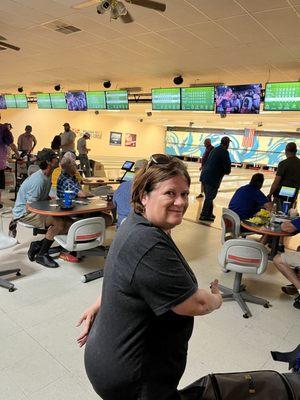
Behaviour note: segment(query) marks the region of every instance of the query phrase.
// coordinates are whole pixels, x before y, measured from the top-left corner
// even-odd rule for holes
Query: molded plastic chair
[[[74,251],[78,252],[95,248],[100,246],[104,243],[105,237],[105,220],[101,217],[94,217],[92,218],[82,219],[75,222],[70,227],[67,235],[56,235],[54,239],[61,246],[65,249],[69,251]]]
[[[244,286],[241,283],[243,273],[261,275],[265,270],[268,263],[268,253],[264,245],[254,241],[243,239],[232,239],[227,241],[223,244],[219,258],[219,262],[225,271],[234,271],[235,275],[234,284],[232,289],[219,285],[223,299],[237,301],[244,313],[242,317],[248,318],[252,315],[245,301],[261,305],[268,309],[270,304],[267,300],[251,295],[244,290]]]
[[[6,213],[11,212],[11,207],[9,208],[0,210],[0,250],[9,248],[14,246],[18,243],[16,239],[8,236],[4,234],[3,230],[2,215]],[[5,279],[0,279],[0,286],[7,288],[11,293],[13,290],[14,292],[15,288],[14,284],[9,281]],[[12,274],[21,275],[19,267],[15,269],[12,269],[0,271],[0,276],[8,275]]]
[[[253,235],[255,233],[251,232],[241,232],[241,228],[240,219],[239,215],[233,211],[227,208],[223,208],[222,211],[221,222],[222,230],[221,243],[223,244],[228,240],[237,238],[241,237],[245,237],[249,235]]]

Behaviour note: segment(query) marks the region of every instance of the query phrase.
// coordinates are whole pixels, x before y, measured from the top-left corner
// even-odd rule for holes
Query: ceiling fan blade
[[[124,15],[121,15],[120,17],[122,21],[122,22],[126,23],[130,23],[134,21],[134,20],[130,13],[127,11],[128,12]]]
[[[166,10],[166,5],[162,3],[156,1],[150,0],[125,0],[129,3],[133,3],[132,4],[144,7],[158,11],[163,12]]]
[[[16,51],[19,51],[20,49],[21,48],[7,43],[5,42],[0,41],[0,45],[4,47],[12,49]]]
[[[83,9],[89,7],[98,3],[99,3],[99,0],[87,0],[85,1],[84,1],[75,5],[71,6],[71,8],[76,9],[80,9],[78,10]]]

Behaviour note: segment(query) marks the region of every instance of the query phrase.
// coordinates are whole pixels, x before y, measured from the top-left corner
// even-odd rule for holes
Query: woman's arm
[[[211,284],[211,293],[203,289],[199,289],[190,297],[183,302],[173,308],[172,307],[172,311],[179,315],[192,316],[204,315],[212,312],[220,307],[222,303],[222,297],[220,291],[218,287],[218,281],[214,280]]]
[[[101,302],[101,295],[97,298],[96,302],[87,309],[84,312],[81,316],[76,326],[79,327],[83,322],[83,328],[84,328],[77,340],[79,347],[81,347],[86,343],[88,336],[90,330],[93,324],[95,318],[100,308]]]

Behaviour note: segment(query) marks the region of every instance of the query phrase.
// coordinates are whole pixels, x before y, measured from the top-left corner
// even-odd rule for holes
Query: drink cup
[[[64,194],[64,205],[67,207],[71,207],[72,205],[73,191],[65,191]]]
[[[286,216],[287,214],[288,216],[288,213],[290,206],[291,203],[288,201],[284,201],[283,203],[282,210]]]

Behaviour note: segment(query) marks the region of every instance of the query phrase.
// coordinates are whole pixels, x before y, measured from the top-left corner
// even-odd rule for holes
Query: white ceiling
[[[81,0],[0,0],[0,35],[6,37],[8,42],[21,47],[21,51],[6,50],[0,52],[1,67],[0,80],[0,92],[16,92],[17,87],[22,85],[28,94],[32,91],[51,91],[54,84],[60,83],[63,90],[76,89],[88,90],[102,87],[101,82],[110,78],[113,88],[133,86],[141,86],[145,92],[152,87],[172,85],[172,78],[177,74],[182,74],[185,80],[183,86],[193,83],[223,82],[231,84],[273,81],[290,81],[300,79],[300,0],[164,0],[168,8],[164,14],[126,3],[136,22],[124,25],[121,21],[110,21],[109,15],[98,15],[95,6],[80,10],[70,8]],[[69,35],[64,35],[44,26],[56,20],[79,27],[82,31]],[[287,119],[291,122],[300,121],[298,113],[290,113]],[[198,113],[199,120],[203,121],[205,114]]]

